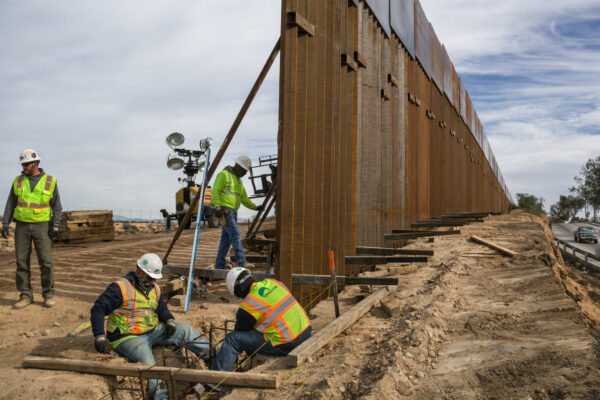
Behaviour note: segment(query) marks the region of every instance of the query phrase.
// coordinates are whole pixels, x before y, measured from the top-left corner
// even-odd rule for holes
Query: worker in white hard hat
[[[156,365],[151,348],[156,345],[185,347],[208,362],[209,342],[191,326],[181,322],[176,322],[168,308],[159,286],[155,281],[162,278],[162,262],[158,254],[146,253],[137,260],[135,272],[130,272],[110,285],[96,300],[91,310],[91,321],[95,350],[101,353],[108,353],[113,349],[118,353],[133,362],[140,362],[151,365]],[[168,399],[168,390],[158,379],[148,379],[147,393],[153,393],[156,400]],[[105,333],[104,320],[107,315],[109,316]]]
[[[234,250],[235,260],[238,266],[245,267],[251,267],[246,260],[241,241],[241,234],[237,222],[237,216],[240,204],[252,210],[262,211],[263,207],[255,205],[248,197],[242,182],[241,178],[252,169],[251,159],[246,156],[236,157],[234,166],[227,166],[217,175],[211,191],[213,204],[217,209],[217,216],[224,216],[225,222],[222,226],[222,234],[215,264],[215,269],[227,269],[226,256],[231,245]]]
[[[249,354],[259,353],[277,356],[284,356],[311,336],[311,323],[305,311],[283,283],[272,279],[256,281],[248,269],[237,267],[230,270],[226,278],[226,284],[229,291],[235,296],[242,299],[241,303],[236,315],[235,330],[227,334],[220,349],[211,365],[210,370],[230,371],[240,353],[245,352]]]
[[[16,223],[14,235],[16,259],[16,286],[20,296],[19,301],[14,304],[12,308],[19,309],[29,306],[33,301],[33,293],[30,277],[30,261],[32,242],[35,247],[37,258],[40,266],[42,287],[43,305],[48,308],[55,306],[55,298],[53,264],[51,253],[51,243],[53,238],[58,236],[62,213],[62,208],[57,185],[57,179],[45,173],[43,169],[39,168],[40,158],[39,153],[32,149],[26,149],[21,152],[19,162],[23,171],[13,181],[3,214],[1,234],[3,238],[8,239],[10,233],[9,226],[13,218]]]

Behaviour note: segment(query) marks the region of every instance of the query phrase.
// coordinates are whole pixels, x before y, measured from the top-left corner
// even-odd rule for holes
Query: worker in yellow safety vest
[[[146,253],[137,261],[136,270],[110,284],[95,302],[91,310],[91,321],[95,350],[101,353],[109,353],[111,348],[133,362],[140,362],[151,365],[156,364],[151,348],[156,345],[174,345],[178,347],[185,347],[208,362],[209,342],[191,326],[185,323],[176,322],[168,308],[159,286],[155,281],[162,278],[162,262],[158,254]],[[152,393],[155,400],[168,399],[168,391],[160,380],[148,379],[147,393]],[[105,333],[104,322],[106,314],[109,316],[107,329]]]
[[[264,207],[255,205],[248,197],[241,179],[246,173],[250,171],[252,166],[250,158],[246,156],[241,156],[236,158],[234,166],[226,166],[217,176],[211,190],[213,204],[217,209],[217,217],[225,216],[225,222],[222,226],[222,233],[216,259],[215,266],[216,269],[226,269],[226,256],[231,245],[234,250],[234,254],[237,265],[242,267],[251,268],[252,266],[247,264],[241,241],[241,233],[237,224],[237,216],[239,208],[241,204],[252,210],[261,211]]]
[[[237,267],[230,270],[226,278],[226,284],[229,291],[237,297],[243,299],[237,312],[235,330],[227,334],[220,349],[211,365],[211,370],[230,371],[237,359],[237,355],[245,351],[248,354],[260,353],[277,356],[285,356],[296,347],[311,336],[311,323],[305,311],[283,283],[272,279],[256,281],[248,269]]]
[[[17,264],[16,273],[16,285],[21,298],[12,307],[19,310],[33,303],[33,292],[30,279],[30,261],[32,241],[35,248],[41,272],[42,293],[44,300],[44,307],[55,307],[53,262],[51,255],[51,240],[58,235],[62,214],[62,208],[58,191],[56,178],[45,173],[39,165],[41,159],[38,153],[32,149],[24,149],[20,156],[20,163],[23,169],[21,174],[14,179],[3,216],[1,234],[3,238],[8,239],[10,231],[9,226],[12,220],[16,221],[14,237]]]

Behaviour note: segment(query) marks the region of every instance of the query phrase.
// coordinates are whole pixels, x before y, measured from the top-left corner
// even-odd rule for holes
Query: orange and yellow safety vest
[[[266,279],[262,281],[253,283],[248,294],[243,300],[239,307],[252,315],[256,320],[255,329],[263,333],[265,340],[269,340],[273,346],[275,346],[292,341],[310,326],[310,321],[306,313],[302,307],[283,284],[275,280],[270,279]]]

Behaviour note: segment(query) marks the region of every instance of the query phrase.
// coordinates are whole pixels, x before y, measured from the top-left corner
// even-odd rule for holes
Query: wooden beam
[[[297,366],[301,364],[309,357],[315,353],[339,334],[354,324],[358,320],[383,298],[387,296],[392,289],[388,287],[383,287],[376,291],[336,319],[320,330],[310,338],[305,341],[289,353],[287,357],[288,362],[293,366]]]
[[[434,250],[415,249],[391,248],[373,247],[369,247],[357,246],[356,249],[356,254],[359,255],[385,255],[385,256],[401,254],[404,255],[415,255],[434,256]]]
[[[473,235],[470,239],[481,244],[483,244],[504,254],[509,256],[512,257],[518,254],[518,253],[512,250],[492,242],[475,235]]]
[[[409,263],[416,262],[427,262],[429,258],[425,257],[416,257],[394,256],[346,256],[345,261],[346,265],[366,264],[367,265],[378,265],[390,263],[409,262]]]
[[[336,276],[336,281],[338,285],[384,285],[389,286],[398,284],[398,278],[378,277],[360,277]],[[322,286],[329,285],[332,281],[331,275],[322,275],[300,274],[292,274],[292,280],[293,284],[317,285]]]
[[[119,376],[166,379],[173,376],[175,380],[198,383],[204,383],[221,384],[229,386],[262,388],[275,389],[279,387],[279,381],[276,375],[272,375],[253,373],[230,372],[203,370],[174,368],[157,366],[146,366],[139,364],[116,364],[108,362],[44,357],[26,357],[21,364],[23,368],[32,368],[68,371],[113,376]]]
[[[194,269],[194,277],[201,278],[213,280],[224,280],[230,270],[226,269],[198,268],[198,267]],[[189,267],[168,265],[164,265],[162,272],[166,274],[171,274],[183,276],[187,276],[189,271]],[[252,272],[252,275],[258,280],[262,280],[267,277],[265,273],[259,272]]]
[[[245,255],[246,259],[247,262],[252,263],[261,263],[265,264],[267,261],[267,255],[260,255],[253,254],[249,255]],[[235,257],[231,255],[230,259],[231,261],[235,261]]]
[[[452,235],[461,234],[460,230],[456,229],[457,230],[432,231],[412,233],[400,234],[385,234],[384,237],[385,240],[396,240],[413,239],[423,237],[443,236],[448,235]]]
[[[412,227],[426,227],[430,228],[441,227],[449,227],[462,226],[466,223],[450,221],[448,222],[439,221],[441,222],[435,221],[418,221],[416,222],[411,224]]]
[[[412,233],[423,232],[423,230],[405,229],[393,229],[391,233]]]
[[[296,11],[290,11],[287,13],[288,17],[288,24],[295,25],[299,27],[299,31],[303,32],[311,36],[315,36],[315,25],[309,22],[306,18],[301,15]]]

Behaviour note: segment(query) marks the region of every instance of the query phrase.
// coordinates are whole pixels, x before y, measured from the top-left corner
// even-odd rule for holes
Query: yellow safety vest
[[[310,326],[310,321],[306,313],[302,307],[283,284],[277,281],[268,279],[262,281],[253,283],[249,292],[240,305],[241,308],[251,314],[257,321],[254,328],[262,333],[265,339],[270,341],[273,346],[275,346],[292,341],[301,334],[304,330]]]
[[[14,181],[13,187],[15,195],[17,196],[17,204],[13,216],[15,220],[28,223],[43,222],[50,221],[51,217],[51,208],[49,203],[53,196],[56,183],[56,178],[45,174],[40,179],[32,192],[30,188],[30,179],[24,175],[17,176]]]
[[[108,331],[113,333],[117,327],[122,335],[132,334],[111,342],[111,345],[115,348],[123,341],[144,333],[156,327],[159,323],[156,311],[161,294],[160,287],[155,283],[153,289],[149,291],[148,298],[138,291],[127,278],[121,278],[116,282],[120,288],[123,299],[121,306],[109,315]]]
[[[226,170],[222,170],[217,176],[213,185],[211,192],[213,196],[212,200],[215,207],[224,206],[232,209],[237,212],[241,203],[251,209],[256,209],[256,207],[249,199],[246,191],[240,178],[234,174]]]

